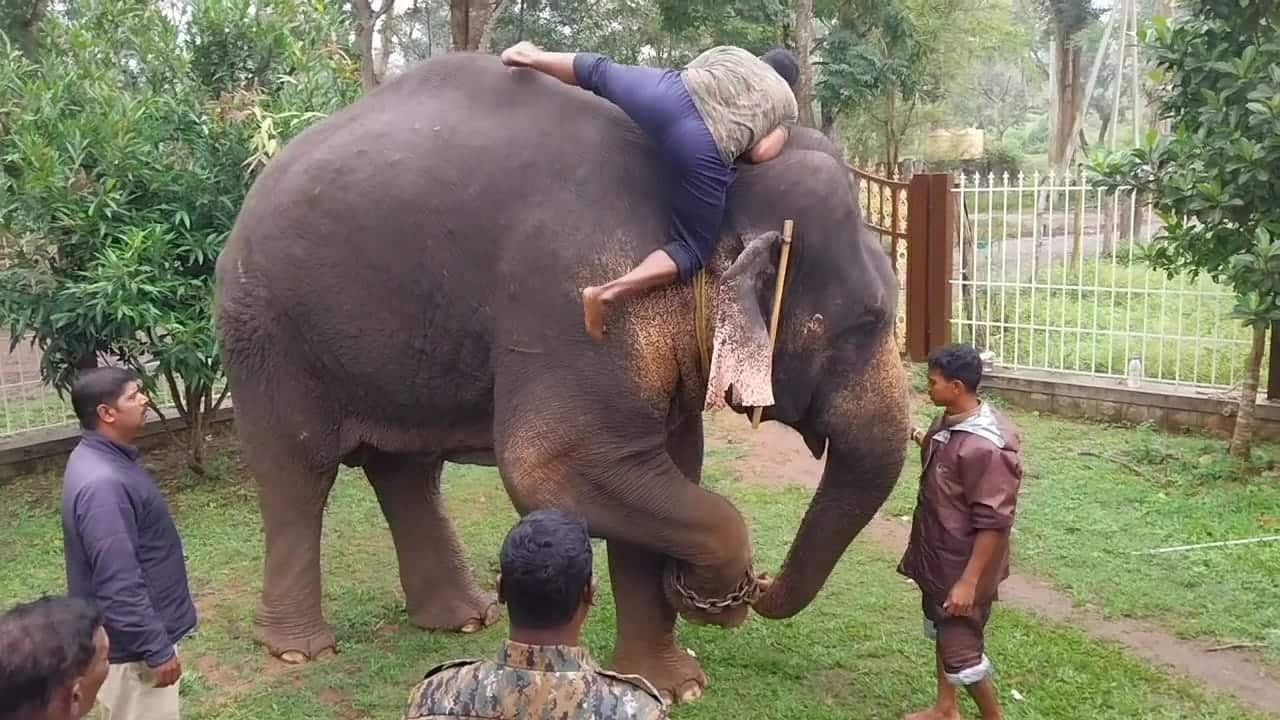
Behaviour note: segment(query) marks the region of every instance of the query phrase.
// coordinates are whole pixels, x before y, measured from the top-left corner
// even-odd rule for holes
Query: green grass
[[[372,492],[357,472],[342,472],[329,504],[324,543],[325,607],[342,647],[339,656],[292,669],[267,660],[248,637],[252,611],[260,587],[261,535],[256,504],[233,454],[225,449],[216,454],[214,477],[199,481],[166,467],[158,470],[171,503],[187,549],[193,588],[202,614],[201,631],[184,646],[184,717],[199,719],[398,717],[407,692],[426,668],[445,659],[490,655],[505,633],[501,625],[470,637],[424,633],[406,625],[391,544]],[[719,718],[745,714],[762,718],[892,718],[932,700],[931,649],[919,633],[918,598],[912,586],[893,572],[895,558],[867,542],[855,542],[817,601],[789,622],[752,619],[737,631],[681,626],[680,639],[700,657],[713,683],[701,702],[674,710],[675,718]],[[1231,702],[1165,676],[1107,644],[1092,641],[1078,631],[1001,606],[991,624],[989,651],[998,666],[998,682],[1010,718],[1257,718]],[[4,488],[0,514],[0,604],[63,588],[56,474],[23,478]],[[810,497],[801,489],[772,490],[743,484],[734,478],[734,454],[714,447],[708,452],[707,485],[730,496],[750,519],[760,569],[776,570]],[[494,471],[450,466],[445,476],[445,496],[478,577],[487,585],[500,539],[515,517]],[[596,562],[602,594],[586,630],[585,642],[600,661],[608,658],[614,619],[602,544]],[[1033,483],[1019,544],[1022,553],[1044,558],[1044,546],[1030,544],[1027,529],[1047,521],[1045,483]],[[1026,700],[1010,700],[1015,688]]]
[[[1096,606],[1107,617],[1123,616],[1153,621],[1184,637],[1262,643],[1265,658],[1280,666],[1280,544],[1258,544],[1151,555],[1131,553],[1167,547],[1280,534],[1280,446],[1260,442],[1254,450],[1255,467],[1239,467],[1226,456],[1224,440],[1069,420],[1006,409],[1024,434],[1023,455],[1025,475],[1013,539],[1013,570],[1048,579],[1079,602]],[[902,477],[885,510],[896,515],[910,515],[918,486],[919,455],[912,451]],[[937,411],[925,402],[915,408],[917,424],[928,422]],[[923,388],[922,370],[915,369],[913,385]]]
[[[1220,293],[1224,290],[1204,277],[1193,283],[1185,278],[1171,279],[1137,261],[1132,264],[1103,258],[1064,268],[1063,262],[1037,272],[1034,283],[1028,278],[1018,287],[976,288],[977,327],[960,321],[974,321],[974,301],[954,291],[953,334],[958,342],[974,342],[997,353],[1005,364],[1123,375],[1131,356],[1142,357],[1145,378],[1224,385],[1241,379],[1251,331],[1228,317],[1235,300],[1229,295],[1181,294],[1186,292]],[[986,337],[987,312],[995,326]]]

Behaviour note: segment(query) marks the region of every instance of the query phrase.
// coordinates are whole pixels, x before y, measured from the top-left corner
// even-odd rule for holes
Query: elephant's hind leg
[[[264,433],[254,432],[250,423],[246,421],[239,429],[248,465],[258,482],[260,507],[265,527],[265,553],[262,597],[254,618],[253,637],[268,648],[270,653],[291,664],[306,661],[334,648],[336,639],[323,616],[321,604],[321,539],[324,508],[337,473],[336,463],[316,468],[302,456],[290,454],[282,443]]]
[[[480,591],[475,582],[451,522],[445,513],[440,488],[443,461],[431,455],[402,455],[375,452],[363,467],[374,489],[393,536],[408,615],[414,625],[428,629],[473,632],[496,622],[498,613],[495,597]]]

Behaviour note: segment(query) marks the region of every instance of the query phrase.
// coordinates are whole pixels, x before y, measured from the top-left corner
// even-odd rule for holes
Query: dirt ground
[[[1127,619],[1106,620],[1096,610],[1077,606],[1070,597],[1042,580],[1015,573],[1001,585],[1001,600],[1012,606],[1082,630],[1096,638],[1118,643],[1136,656],[1203,685],[1227,693],[1261,711],[1280,717],[1280,672],[1268,667],[1256,652],[1231,649],[1212,651],[1209,644],[1178,638],[1152,625]],[[815,486],[822,470],[822,461],[813,459],[798,434],[777,423],[764,423],[754,432],[746,419],[726,412],[708,416],[707,435],[746,450],[746,456],[738,463],[743,480],[773,486]],[[878,516],[860,535],[882,548],[888,555],[897,556],[905,548],[909,533],[909,520],[882,516]]]

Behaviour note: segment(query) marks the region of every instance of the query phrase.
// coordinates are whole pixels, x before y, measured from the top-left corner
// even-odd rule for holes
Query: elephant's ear
[[[715,290],[715,325],[711,363],[705,405],[708,410],[725,406],[726,391],[732,387],[733,403],[741,406],[764,407],[773,405],[772,378],[772,359],[769,347],[768,322],[760,303],[761,289],[777,275],[776,261],[781,243],[780,232],[768,232],[750,241],[732,264],[723,274]]]

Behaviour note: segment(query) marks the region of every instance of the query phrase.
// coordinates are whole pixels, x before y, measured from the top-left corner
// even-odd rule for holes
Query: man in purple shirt
[[[143,426],[148,401],[135,377],[125,369],[108,367],[85,370],[77,376],[71,392],[72,404],[83,429],[81,440],[70,456],[65,470],[62,500],[63,537],[69,595],[91,598],[103,611],[110,649],[108,676],[97,698],[106,720],[175,720],[178,716],[178,681],[182,673],[176,644],[196,626],[196,614],[189,590],[182,545],[165,500],[149,474],[137,462],[138,452],[132,443]]]

